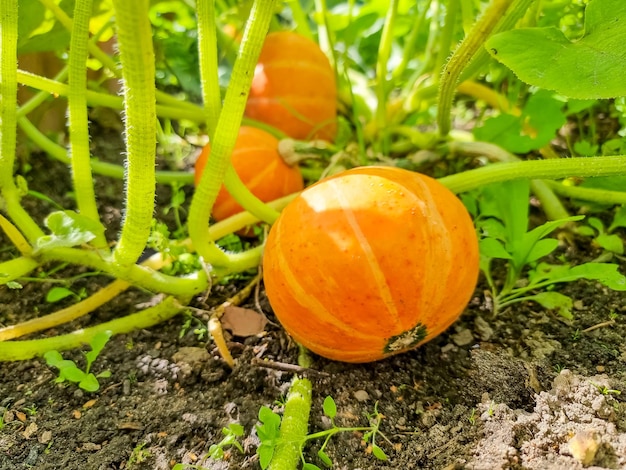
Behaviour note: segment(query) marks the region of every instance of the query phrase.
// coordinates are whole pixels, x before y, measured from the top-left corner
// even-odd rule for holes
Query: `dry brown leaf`
[[[230,331],[235,336],[246,337],[256,335],[263,332],[268,321],[266,317],[251,309],[234,306],[226,306],[221,320],[222,328]]]

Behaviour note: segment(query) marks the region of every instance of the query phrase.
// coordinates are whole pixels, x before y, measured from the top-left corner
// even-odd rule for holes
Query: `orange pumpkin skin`
[[[266,202],[300,191],[304,186],[303,178],[298,167],[287,165],[278,152],[278,140],[270,134],[257,128],[241,126],[231,158],[232,165],[242,181],[256,197]],[[228,192],[225,187],[222,187],[215,202],[212,214],[218,222],[244,210]],[[208,143],[203,149],[195,164],[195,184],[199,183],[203,171],[210,156],[211,147]]]
[[[346,171],[310,186],[286,207],[271,229],[266,243],[263,265],[265,287],[271,306],[283,326],[295,340],[316,353],[330,359],[348,362],[370,362],[412,349],[435,337],[449,327],[460,316],[475,290],[479,269],[478,241],[471,218],[458,198],[436,180],[410,171],[388,167],[363,167]]]
[[[301,140],[317,138],[333,141],[337,132],[336,118],[336,108],[337,96],[335,75],[327,58],[315,42],[294,32],[285,31],[270,33],[266,38],[255,72],[246,108],[245,115],[251,118],[271,125],[282,131],[290,137]]]

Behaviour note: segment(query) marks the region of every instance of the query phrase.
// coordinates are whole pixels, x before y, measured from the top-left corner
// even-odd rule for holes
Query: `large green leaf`
[[[524,28],[502,32],[491,37],[486,43],[486,47],[493,57],[511,69],[521,80],[535,86],[556,91],[565,96],[582,99],[599,99],[626,96],[626,46],[626,0],[590,0],[585,12],[585,29],[582,38],[572,42],[557,28]]]

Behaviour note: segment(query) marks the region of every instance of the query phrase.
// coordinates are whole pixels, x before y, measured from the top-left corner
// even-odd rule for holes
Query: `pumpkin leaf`
[[[87,243],[95,238],[99,234],[103,234],[105,229],[102,224],[87,217],[72,211],[69,210],[52,212],[46,219],[44,223],[53,234],[43,236],[36,240],[35,245],[34,253],[61,247],[71,247]]]
[[[556,27],[540,28],[522,28],[503,32],[492,36],[484,45],[494,58],[512,70],[522,81],[545,89],[554,90],[567,97],[582,99],[597,99],[612,98],[626,95],[626,82],[622,79],[626,74],[626,50],[624,46],[626,39],[626,3],[622,0],[590,0],[585,11],[584,35],[579,39],[572,42]]]

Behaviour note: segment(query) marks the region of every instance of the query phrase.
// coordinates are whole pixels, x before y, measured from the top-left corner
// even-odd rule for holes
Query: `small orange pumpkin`
[[[302,190],[304,186],[303,178],[298,167],[287,165],[278,151],[278,140],[270,134],[257,128],[246,126],[241,126],[231,158],[232,165],[242,181],[254,195],[263,201],[267,202]],[[225,187],[222,187],[215,202],[212,213],[213,217],[217,220],[222,220],[244,210],[228,192]],[[210,154],[211,147],[208,143],[203,149],[195,164],[195,183],[198,184]]]
[[[282,131],[290,137],[301,140],[319,138],[332,141],[336,134],[336,108],[337,96],[335,75],[328,59],[315,42],[294,32],[283,31],[268,34],[261,52],[255,71],[246,108],[245,115],[251,118],[271,125]]]
[[[370,362],[412,349],[440,334],[460,316],[475,289],[479,270],[478,241],[471,218],[459,199],[436,180],[420,174],[392,167],[362,167],[346,171],[321,181],[307,188],[285,208],[271,229],[266,244],[263,265],[265,287],[271,306],[281,323],[297,342],[326,358],[348,362]]]

